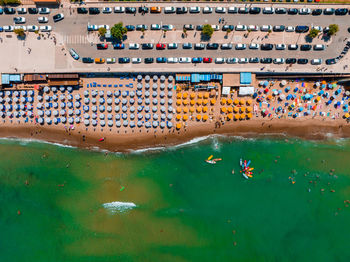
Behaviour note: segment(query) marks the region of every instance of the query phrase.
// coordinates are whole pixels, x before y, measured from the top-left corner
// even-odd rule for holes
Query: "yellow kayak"
[[[213,157],[213,155],[210,155],[207,159],[207,160],[211,160]]]

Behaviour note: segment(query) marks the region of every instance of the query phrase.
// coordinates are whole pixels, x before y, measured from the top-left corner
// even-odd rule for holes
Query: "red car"
[[[212,58],[206,57],[203,58],[203,63],[211,63],[212,62]]]
[[[100,43],[96,45],[97,47],[97,49],[108,49],[108,44],[106,44]]]
[[[156,45],[156,49],[160,50],[164,50],[166,47],[166,45],[164,44],[159,43]]]

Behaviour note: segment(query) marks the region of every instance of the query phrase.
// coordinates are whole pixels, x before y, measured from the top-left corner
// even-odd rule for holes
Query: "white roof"
[[[225,95],[229,95],[230,93],[230,87],[226,86],[223,86],[222,90],[222,94]]]
[[[239,95],[242,96],[249,95],[253,95],[254,93],[254,87],[252,86],[240,86],[239,91]]]

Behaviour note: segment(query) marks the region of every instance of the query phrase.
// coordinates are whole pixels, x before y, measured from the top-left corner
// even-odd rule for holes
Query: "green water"
[[[196,144],[155,152],[127,154],[108,154],[61,147],[34,142],[29,143],[1,140],[0,148],[0,261],[23,261],[34,262],[67,261],[256,261],[350,261],[349,237],[350,233],[350,208],[343,202],[350,199],[350,140],[332,140],[324,142],[263,138],[257,139],[213,138]],[[241,156],[251,160],[255,168],[253,179],[247,180],[240,175],[238,162]],[[135,203],[136,207],[124,212],[113,212],[101,205],[115,201]],[[209,165],[203,161],[211,154],[224,160],[214,165]]]

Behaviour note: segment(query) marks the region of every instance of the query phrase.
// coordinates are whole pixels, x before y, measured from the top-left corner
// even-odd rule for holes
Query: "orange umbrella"
[[[186,93],[185,91],[182,95],[183,100],[184,99],[187,99],[188,95],[187,91]]]
[[[245,114],[241,114],[240,116],[240,120],[241,118],[242,120],[246,118],[246,115]]]
[[[241,113],[243,113],[247,110],[246,109],[245,107],[241,107],[240,109]]]
[[[176,125],[176,129],[180,129],[181,127],[181,123],[177,123]]]
[[[195,93],[191,93],[190,96],[191,99],[194,99],[195,97]]]
[[[221,99],[221,104],[224,105],[226,104],[226,99],[224,98]]]
[[[224,113],[227,111],[226,107],[221,107],[221,112]]]
[[[236,99],[232,102],[236,105],[240,104],[239,103],[239,100],[237,99]]]
[[[192,114],[195,110],[195,108],[194,107],[190,107],[190,112],[192,112]]]
[[[238,113],[239,111],[239,107],[235,106],[234,107],[233,109],[235,113]]]
[[[176,103],[177,105],[181,105],[182,102],[179,98]]]
[[[177,93],[177,99],[180,99],[182,97],[181,93]]]
[[[178,114],[176,117],[177,120],[180,120],[181,119],[181,115]]]
[[[206,106],[204,106],[202,110],[203,112],[207,112],[208,111],[208,107]]]
[[[211,105],[213,105],[217,102],[216,101],[215,99],[211,99],[210,101]]]
[[[204,115],[202,119],[204,120],[202,121],[204,121],[208,120],[208,116],[206,115]]]
[[[328,83],[324,80],[323,79],[322,84],[326,84]]]
[[[227,111],[230,113],[234,112],[233,111],[233,109],[230,105],[230,107],[227,107]]]
[[[240,114],[235,114],[235,120],[238,120],[240,118]]]
[[[188,100],[183,100],[183,105],[187,105],[188,104]]]
[[[226,99],[228,100],[226,101],[228,105],[231,105],[233,101],[231,100],[233,99],[228,98],[230,99]]]
[[[197,120],[201,120],[201,115],[198,114],[196,117]]]
[[[241,99],[240,102],[241,105],[244,105],[245,104],[245,100],[243,99]]]
[[[248,113],[247,116],[248,119],[251,119],[252,117],[252,113]]]
[[[209,92],[205,92],[204,94],[204,98],[208,99],[209,97]]]
[[[208,99],[203,99],[202,104],[204,105],[208,104]]]
[[[184,113],[188,113],[188,108],[186,107],[184,107],[183,110]]]
[[[203,95],[200,91],[197,95],[198,98],[202,98],[203,96]]]
[[[181,113],[181,107],[177,107],[176,110],[177,113]]]
[[[230,121],[231,120],[233,119],[233,114],[228,114],[227,117]]]
[[[196,110],[199,114],[202,110],[202,107],[197,107]]]
[[[184,121],[188,120],[188,116],[187,115],[183,115],[183,119]]]
[[[251,112],[252,111],[252,107],[250,106],[249,105],[246,109],[247,112]]]
[[[202,99],[198,99],[197,102],[198,105],[201,105],[202,103]]]
[[[269,101],[270,100],[272,99],[272,95],[268,95],[267,97]]]
[[[251,105],[252,104],[252,100],[250,99],[247,100],[247,105]]]
[[[195,100],[191,100],[190,103],[192,105],[196,104],[195,103]]]

